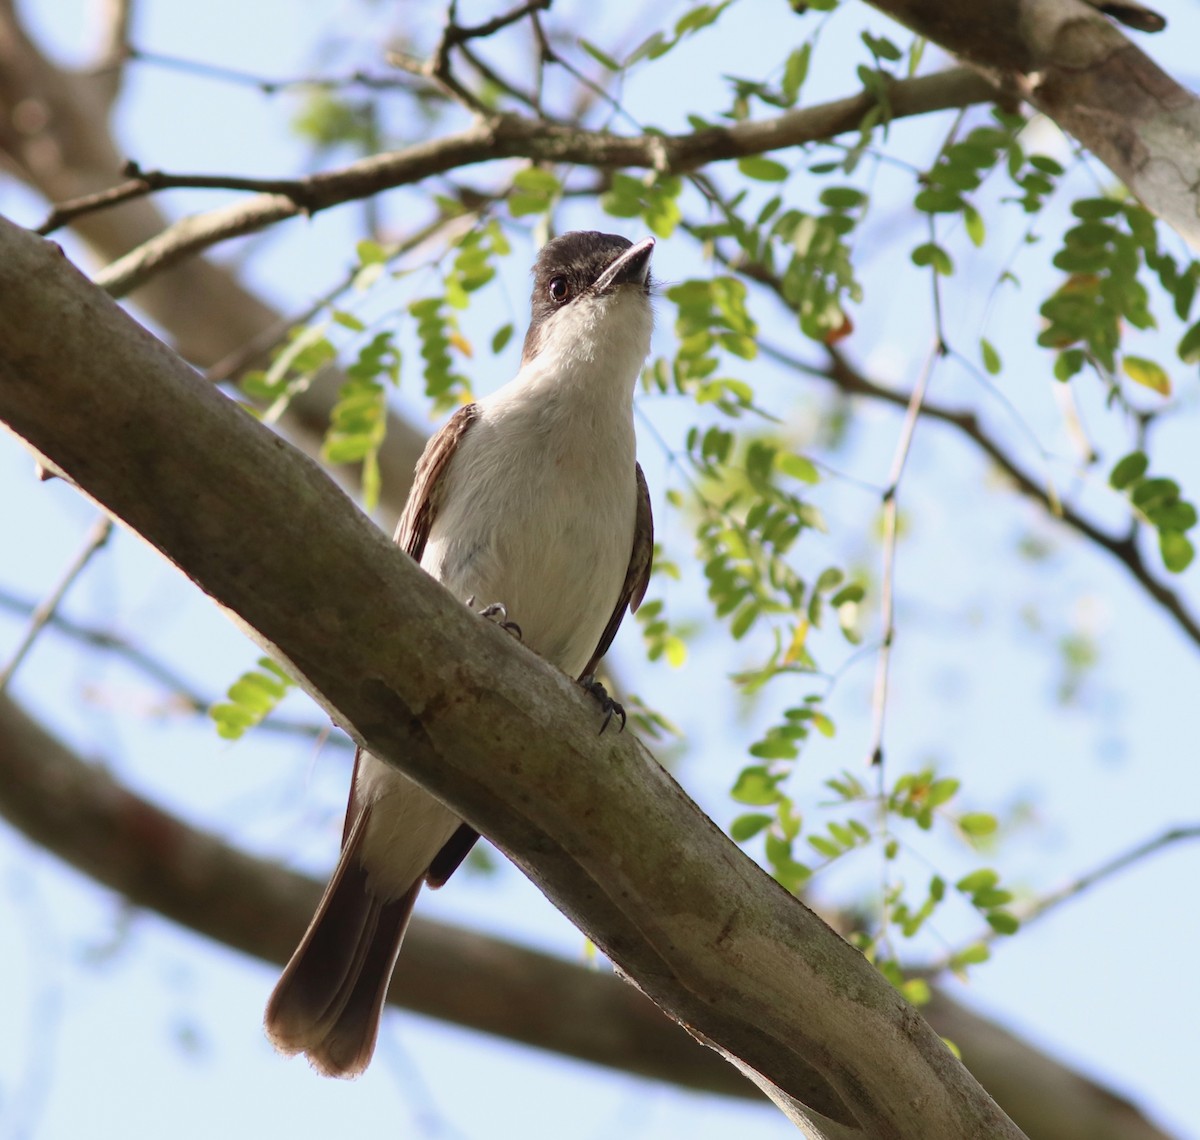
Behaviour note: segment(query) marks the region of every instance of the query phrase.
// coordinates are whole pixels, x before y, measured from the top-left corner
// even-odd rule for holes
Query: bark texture
[[[753,1071],[779,1106],[800,1124],[815,1111],[877,1139],[1022,1136],[919,1016],[860,955],[737,849],[629,734],[597,736],[592,699],[494,626],[479,622],[363,519],[321,470],[222,396],[74,270],[54,245],[0,222],[0,419],[165,555],[248,628],[362,745],[406,771],[491,838],[661,1009]],[[93,383],[98,359],[109,382]]]
[[[1082,0],[978,0],[968,8],[938,0],[870,0],[873,5],[934,42],[1045,113],[1095,155],[1152,211],[1183,236],[1193,249],[1200,249],[1200,100],[1163,71],[1102,14]]]

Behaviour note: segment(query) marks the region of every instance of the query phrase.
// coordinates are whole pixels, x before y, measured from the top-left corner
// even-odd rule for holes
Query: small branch
[[[238,69],[163,53],[130,47],[127,56],[131,60],[227,83],[253,88],[269,96],[294,88],[329,90],[357,87],[378,91],[396,90],[412,90],[414,85],[407,75],[379,75],[356,69],[342,76],[315,76],[272,79]]]
[[[1023,926],[1035,921],[1062,904],[1073,899],[1097,884],[1114,876],[1166,848],[1180,842],[1200,840],[1200,824],[1172,828],[1151,839],[1136,845],[1023,908],[1018,908],[1016,913]]]
[[[1200,619],[1190,611],[1179,594],[1157,578],[1146,562],[1133,536],[1127,533],[1117,537],[1105,532],[1069,505],[1062,503],[1022,468],[994,437],[983,428],[974,412],[949,408],[942,405],[925,404],[921,412],[924,417],[945,423],[973,442],[1008,478],[1021,495],[1040,506],[1048,515],[1118,560],[1138,584],[1193,643],[1200,648]],[[813,377],[830,382],[848,395],[858,395],[903,407],[909,406],[910,394],[884,387],[869,380],[836,348],[828,348],[829,362],[826,367],[809,364],[770,344],[759,344],[764,355]]]
[[[1023,928],[1098,884],[1132,867],[1164,849],[1182,842],[1200,840],[1200,824],[1171,828],[1109,859],[1075,879],[1021,907],[1011,908]],[[933,977],[950,970],[953,955],[946,956],[921,973]],[[1002,935],[989,926],[970,942],[989,944]]]
[[[290,198],[301,212],[307,211],[308,179],[263,179],[224,175],[190,174],[173,174],[156,170],[143,170],[131,159],[122,170],[128,181],[108,189],[64,202],[55,206],[47,218],[35,231],[43,237],[83,215],[143,196],[159,190],[180,188],[199,189],[219,189],[285,195]]]
[[[114,296],[124,296],[160,271],[222,241],[254,232],[284,219],[318,211],[467,166],[513,158],[605,168],[632,167],[686,174],[706,164],[820,141],[858,127],[875,97],[859,94],[839,101],[786,112],[772,118],[678,135],[625,136],[507,115],[493,116],[455,134],[356,161],[340,169],[303,178],[270,182],[273,191],[227,207],[181,220],[97,274],[96,281]],[[995,99],[998,88],[972,72],[957,69],[896,83],[891,90],[892,120]],[[207,185],[232,186],[237,180],[221,178]],[[249,188],[256,180],[240,180],[237,188]],[[174,185],[196,185],[177,176]]]
[[[157,659],[126,638],[112,631],[77,622],[56,611],[51,614],[46,624],[48,628],[99,651],[109,653],[167,690],[186,710],[201,716],[207,715],[212,703],[170,666]],[[329,733],[329,724],[309,723],[285,719],[272,715],[256,726],[256,731],[302,738],[312,740]],[[34,615],[38,609],[35,603],[0,590],[0,608],[20,615]],[[326,745],[337,748],[349,748],[351,743],[342,733],[328,735]]]
[[[550,10],[552,0],[530,0],[530,2],[520,5],[481,24],[472,26],[461,26],[454,23],[453,15],[456,9],[456,3],[451,3],[451,16],[442,40],[447,48],[459,45],[474,39],[489,37],[499,31],[537,12]]]
[[[4,691],[40,633],[53,618],[64,596],[86,567],[93,556],[108,540],[112,531],[112,520],[104,514],[93,525],[79,551],[68,566],[59,582],[42,604],[35,609],[25,633],[15,649],[9,662],[0,672],[0,694]]]
[[[882,498],[884,513],[884,530],[882,546],[881,622],[882,634],[877,657],[875,684],[872,701],[873,719],[872,741],[869,753],[869,764],[878,767],[882,782],[884,723],[886,712],[891,650],[895,632],[894,611],[894,584],[896,544],[898,535],[898,490],[908,458],[917,422],[920,417],[925,394],[936,363],[945,353],[940,337],[932,348],[909,398],[905,417]]]

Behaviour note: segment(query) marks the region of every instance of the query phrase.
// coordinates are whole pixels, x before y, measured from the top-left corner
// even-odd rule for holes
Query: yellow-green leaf
[[[1125,356],[1122,362],[1123,371],[1135,382],[1164,396],[1171,395],[1171,381],[1165,370],[1155,362],[1148,359],[1134,356]]]

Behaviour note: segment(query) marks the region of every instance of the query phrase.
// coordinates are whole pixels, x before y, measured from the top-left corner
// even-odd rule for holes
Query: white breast
[[[623,410],[597,406],[607,402],[548,398],[544,391],[533,397],[484,400],[479,417],[465,437],[446,477],[443,504],[430,533],[421,564],[462,600],[474,596],[479,607],[499,602],[522,631],[524,644],[572,676],[578,676],[588,662],[615,607],[630,562],[636,514],[635,445],[628,395]]]
[[[477,609],[499,602],[522,631],[523,643],[569,675],[577,678],[592,656],[619,598],[631,556],[637,509],[632,389],[649,347],[651,313],[645,298],[625,292],[587,304],[572,305],[558,313],[547,345],[512,382],[479,403],[479,413],[450,460],[437,488],[438,507],[420,563],[462,601],[474,597]],[[398,898],[424,870],[461,821],[435,799],[370,754],[361,755],[354,797],[373,809],[363,842],[363,860],[377,891]],[[600,317],[605,316],[607,335],[599,336]]]

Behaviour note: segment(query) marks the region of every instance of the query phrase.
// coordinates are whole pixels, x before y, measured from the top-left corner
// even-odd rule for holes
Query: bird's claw
[[[507,610],[503,604],[498,602],[487,605],[479,611],[479,616],[496,624],[519,641],[523,641],[523,634],[519,624],[507,620]],[[471,596],[466,603],[469,609],[474,607],[475,597]]]
[[[627,721],[626,713],[621,703],[610,697],[602,683],[597,680],[594,675],[590,674],[580,679],[579,684],[598,701],[605,715],[601,724],[598,734],[603,734],[614,715],[620,718],[620,732],[624,731]]]

